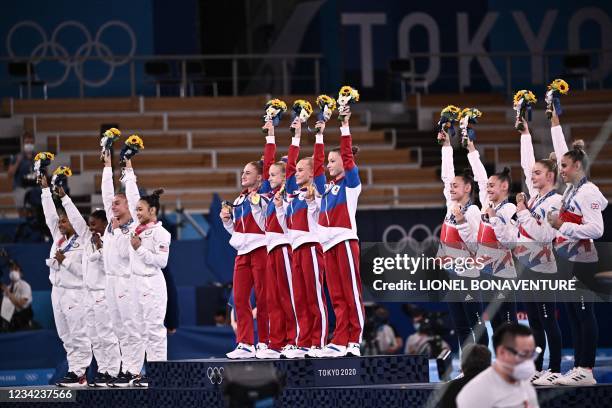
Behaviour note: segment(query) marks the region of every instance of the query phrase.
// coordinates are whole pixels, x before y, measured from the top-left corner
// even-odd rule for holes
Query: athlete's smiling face
[[[339,153],[335,151],[331,151],[328,155],[328,160],[327,169],[331,177],[334,178],[340,177],[344,174],[344,169],[342,159]]]
[[[499,202],[508,195],[509,185],[507,181],[503,181],[495,175],[489,177],[487,184],[487,191],[488,199],[492,202]]]
[[[274,164],[270,166],[269,173],[269,178],[268,180],[272,189],[274,189],[282,185],[285,178],[285,172],[284,167],[278,164]]]
[[[310,183],[312,180],[313,176],[312,159],[302,159],[297,163],[296,170],[296,182],[299,186],[303,186]]]
[[[551,171],[544,165],[540,163],[535,163],[532,169],[532,174],[531,179],[534,189],[539,190],[544,188],[548,186],[554,185],[554,178],[555,174]]]
[[[570,157],[564,155],[561,160],[560,174],[564,183],[573,183],[577,181],[582,174],[581,167],[582,167],[579,161],[574,162]]]
[[[453,201],[460,202],[464,200],[466,196],[470,194],[471,190],[471,185],[464,180],[462,176],[456,176],[451,184],[450,189],[450,196]]]

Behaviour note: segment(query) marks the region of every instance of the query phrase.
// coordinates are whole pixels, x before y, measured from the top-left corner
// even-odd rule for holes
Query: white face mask
[[[508,369],[512,369],[510,375],[517,381],[529,380],[536,372],[534,360],[528,359],[516,365],[512,366],[499,360],[496,360],[497,363]]]
[[[12,282],[16,282],[20,280],[20,272],[15,270],[11,271],[10,270],[9,277]]]
[[[34,144],[28,143],[26,144],[24,144],[23,150],[28,153],[32,152],[34,149]]]

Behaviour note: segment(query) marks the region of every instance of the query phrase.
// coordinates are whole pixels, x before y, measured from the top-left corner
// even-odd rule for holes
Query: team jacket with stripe
[[[276,213],[276,208],[273,200],[275,195],[280,189],[280,187],[272,190],[270,186],[270,191],[266,193],[262,194],[262,199],[259,206],[252,206],[253,211],[257,217],[261,217],[262,213],[265,220],[265,234],[267,249],[268,252],[272,251],[276,246],[289,244],[289,239],[278,220]],[[264,151],[264,162],[263,171],[264,179],[268,180],[270,166],[275,162],[276,146],[274,136],[267,136],[266,139],[267,142]]]
[[[290,193],[284,202],[282,207],[276,208],[276,212],[277,218],[283,230],[287,232],[289,240],[293,250],[305,243],[320,243],[320,236],[318,229],[318,207],[317,200],[313,200],[309,203],[305,198],[306,192],[306,188],[299,188],[297,184],[295,175],[297,159],[299,154],[299,145],[300,139],[294,137],[289,148],[288,159],[286,171],[286,191]],[[316,186],[324,185],[325,181],[325,175],[315,165],[314,181]],[[320,155],[324,155],[322,143],[315,143],[314,151],[314,157]]]
[[[103,171],[102,183],[101,188],[103,201],[108,223],[108,227],[104,235],[104,249],[102,252],[104,263],[104,268],[106,275],[130,277],[130,258],[129,253],[131,232],[135,229],[136,224],[133,220],[137,219],[135,209],[140,196],[137,191],[126,191],[126,195],[128,206],[132,219],[127,223],[116,228],[112,227],[113,214],[112,211],[112,202],[115,194],[114,190],[112,168],[106,166]],[[131,168],[125,168],[122,182],[127,183],[133,179],[135,184],[135,176]]]
[[[345,173],[344,177],[330,181],[326,186],[320,184],[320,179],[316,180],[318,192],[322,194],[318,222],[321,233],[321,242],[324,252],[341,242],[347,240],[358,240],[357,227],[355,217],[358,199],[362,189],[358,169],[355,163],[352,151],[352,138],[350,132],[350,127],[341,127],[340,151]],[[315,144],[315,174],[324,174],[324,156],[323,139],[322,134]],[[320,149],[316,147],[320,144]]]
[[[225,228],[231,235],[229,244],[237,250],[238,255],[246,254],[262,246],[266,246],[265,229],[265,220],[262,211],[255,213],[253,210],[253,205],[248,198],[249,192],[245,190],[234,200],[231,220],[223,223]]]
[[[104,269],[104,263],[102,253],[102,248],[98,250],[92,240],[92,235],[87,224],[81,214],[68,195],[66,195],[60,199],[70,222],[77,234],[83,238],[82,268],[83,272],[85,287],[89,290],[104,290],[106,286],[106,277]]]
[[[445,218],[441,228],[439,249],[437,255],[445,261],[448,259],[465,259],[473,257],[470,248],[470,244],[476,243],[476,235],[480,219],[480,211],[476,205],[469,205],[464,214],[465,222],[457,224],[452,213],[452,209],[457,203],[452,200],[450,196],[451,185],[455,176],[453,157],[453,148],[450,146],[443,146],[441,150],[442,154],[442,161],[441,178],[444,184],[444,188],[443,192],[445,197],[447,210]],[[458,276],[473,277],[479,277],[479,272],[477,268],[466,268],[462,272],[454,271]]]
[[[484,266],[481,271],[484,274],[492,275],[496,277],[507,278],[513,278],[517,276],[511,251],[508,247],[509,242],[507,238],[510,234],[512,219],[516,212],[516,206],[511,203],[507,202],[496,209],[496,215],[487,222],[481,219],[478,229],[477,241],[478,243],[476,254]],[[482,211],[489,207],[489,202],[486,190],[488,178],[485,168],[480,159],[479,151],[475,151],[468,154],[468,159],[474,174],[474,178],[479,187],[479,194],[482,205]]]
[[[130,241],[129,249],[130,271],[134,275],[145,276],[163,275],[162,269],[166,267],[168,260],[171,235],[162,225],[159,221],[157,223],[146,225],[139,225],[134,227],[133,232],[141,238],[141,245],[136,251],[132,246]],[[135,175],[132,170],[130,173],[131,177],[125,177],[125,185],[126,195],[130,197],[140,197]]]
[[[49,188],[42,189],[41,199],[46,222],[53,239],[53,243],[50,252],[49,257],[46,262],[50,272],[49,278],[52,285],[58,287],[79,289],[83,287],[83,270],[81,262],[85,243],[83,237],[76,234],[68,239],[59,231],[59,217]],[[54,258],[58,250],[63,251],[65,258],[61,264]]]
[[[565,210],[560,212],[559,216],[565,222],[557,232],[556,230],[555,247],[558,255],[575,262],[591,263],[598,261],[598,255],[592,240],[602,237],[604,230],[602,211],[607,207],[608,202],[595,184],[588,182],[579,188],[574,196],[573,191],[576,187],[568,183],[563,200],[567,201]],[[555,126],[551,128],[551,132],[555,153],[559,162],[568,149],[561,126]]]
[[[531,135],[524,133],[521,137],[521,164],[525,177],[525,181],[530,198],[527,204],[527,209],[517,212],[517,225],[510,225],[508,229],[510,236],[505,239],[509,242],[515,242],[513,252],[517,260],[526,267],[534,271],[544,273],[555,273],[557,269],[552,244],[556,232],[547,221],[547,214],[552,211],[558,211],[561,206],[561,195],[557,193],[542,196],[533,186],[531,176],[535,160]]]

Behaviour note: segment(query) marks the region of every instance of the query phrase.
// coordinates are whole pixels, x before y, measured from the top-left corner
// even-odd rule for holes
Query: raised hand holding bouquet
[[[444,139],[439,136],[442,134],[447,138],[454,137],[455,133],[454,124],[458,121],[461,111],[459,107],[453,105],[449,105],[441,111],[440,118],[437,124],[438,136],[437,141],[440,145],[444,143]]]
[[[552,118],[553,112],[553,108],[557,116],[561,116],[563,112],[562,107],[560,101],[560,95],[566,95],[569,91],[569,86],[565,80],[559,79],[555,79],[547,88],[545,99],[547,105],[546,114],[549,120]]]
[[[265,108],[265,113],[263,119],[264,124],[271,121],[273,126],[276,128],[279,124],[283,114],[287,111],[287,106],[285,102],[279,99],[271,99],[266,103]],[[267,132],[264,128],[263,131],[265,133]]]
[[[343,122],[344,118],[344,113],[347,113],[350,109],[350,105],[359,101],[360,97],[359,92],[355,89],[349,86],[344,86],[340,89],[337,101],[339,114],[338,119]]]
[[[116,128],[110,128],[105,131],[101,136],[100,141],[101,151],[100,160],[104,162],[104,157],[106,152],[110,152],[110,150],[114,142],[120,138],[121,134],[120,130]]]
[[[524,130],[523,120],[531,121],[531,113],[533,105],[538,101],[535,96],[530,90],[519,90],[514,96],[514,109],[516,112],[516,117],[515,128],[520,131]]]
[[[35,173],[38,182],[42,177],[46,177],[46,170],[55,157],[53,153],[47,152],[40,152],[35,156],[34,161],[33,169]]]
[[[467,148],[468,144],[468,141],[475,141],[476,135],[475,131],[472,125],[478,123],[478,118],[482,117],[482,112],[475,108],[466,108],[461,111],[459,117],[459,121],[462,138],[461,143],[464,148]]]

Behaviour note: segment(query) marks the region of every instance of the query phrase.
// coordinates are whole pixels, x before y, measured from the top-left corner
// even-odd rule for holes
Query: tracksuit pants
[[[88,304],[86,318],[87,333],[90,340],[94,355],[96,359],[99,373],[107,373],[116,378],[120,370],[121,360],[121,356],[118,339],[113,329],[106,299],[106,293],[104,289],[98,290],[86,289],[86,297]]]
[[[131,276],[127,276],[106,275],[106,299],[113,329],[119,341],[122,363],[122,371],[134,374],[140,374],[142,366],[140,359],[143,339],[141,331],[141,324],[137,312],[137,306],[136,302],[137,296],[134,283]]]
[[[331,343],[338,345],[346,346],[350,343],[361,343],[364,325],[365,312],[362,300],[362,289],[359,265],[360,248],[358,240],[347,240],[337,244],[325,252],[325,265],[327,285],[336,318],[336,325]]]
[[[92,354],[91,343],[87,334],[86,316],[87,312],[86,293],[84,289],[70,289],[57,286],[52,286],[51,297],[55,324],[59,338],[62,340],[67,356],[69,371],[73,372],[78,376],[84,375],[92,359]]]
[[[251,289],[255,288],[257,315],[258,343],[268,343],[269,331],[268,312],[266,290],[266,270],[268,254],[265,245],[253,250],[249,253],[237,256],[235,260],[233,280],[234,299],[237,324],[237,342],[250,345],[254,345],[254,327],[252,311],[252,307],[250,301]]]
[[[293,273],[291,264],[292,256],[292,251],[289,244],[277,246],[270,251],[267,258],[266,287],[270,334],[269,339],[269,347],[278,351],[287,344],[296,345],[299,327],[295,310],[295,300],[293,284]]]
[[[324,291],[324,261],[322,249],[320,243],[304,243],[294,250],[292,260],[293,286],[299,330],[298,342],[297,347],[325,347],[328,333],[328,320],[326,298]]]
[[[165,278],[161,272],[151,276],[145,276],[134,274],[132,279],[136,294],[137,316],[137,320],[140,324],[140,333],[142,333],[142,341],[139,350],[138,358],[141,369],[144,364],[145,355],[148,362],[155,361],[167,361],[167,330],[164,324],[164,319],[166,314],[167,302],[167,291]]]

